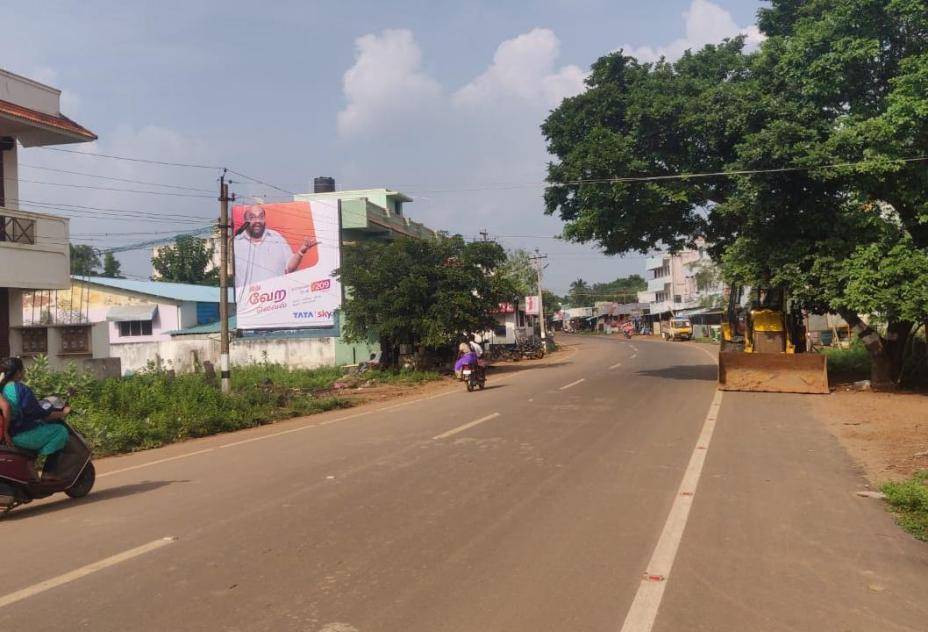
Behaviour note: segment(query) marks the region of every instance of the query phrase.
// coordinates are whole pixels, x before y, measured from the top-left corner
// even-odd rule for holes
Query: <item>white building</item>
[[[60,91],[56,89],[0,69],[0,357],[22,354],[23,348],[22,291],[35,289],[44,290],[66,289],[70,286],[69,221],[63,217],[23,210],[19,198],[18,175],[18,148],[88,142],[97,139],[95,134],[63,115],[60,110]],[[63,328],[56,340],[58,345],[66,345],[75,336],[85,333]]]
[[[650,257],[646,261],[645,277],[648,285],[646,290],[638,293],[638,302],[648,304],[650,314],[654,315],[674,313],[679,311],[705,307],[710,303],[717,302],[723,291],[723,285],[714,265],[703,247],[695,250],[684,250],[676,254],[660,253]]]

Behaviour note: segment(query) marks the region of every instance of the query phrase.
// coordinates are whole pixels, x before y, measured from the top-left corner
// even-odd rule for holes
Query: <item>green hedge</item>
[[[46,360],[40,357],[30,367],[26,379],[39,398],[54,394],[67,396],[73,409],[70,419],[77,429],[92,441],[97,455],[127,452],[155,447],[187,439],[256,426],[287,418],[312,414],[353,405],[352,401],[329,392],[339,381],[412,384],[439,378],[435,373],[411,372],[370,372],[350,379],[338,368],[293,369],[273,364],[260,364],[233,368],[232,394],[223,397],[215,380],[208,380],[202,372],[175,376],[153,367],[128,377],[95,380],[71,366],[63,372],[50,372]]]

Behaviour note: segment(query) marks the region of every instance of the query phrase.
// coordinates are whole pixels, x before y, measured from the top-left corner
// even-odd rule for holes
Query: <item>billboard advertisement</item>
[[[537,295],[525,296],[525,313],[528,315],[532,315],[536,316],[539,315],[539,300]]]
[[[337,202],[312,201],[234,206],[232,210],[234,235],[233,246],[237,318],[237,329],[287,329],[309,327],[329,327],[334,325],[334,311],[341,306],[341,287],[333,272],[339,267],[339,223]]]

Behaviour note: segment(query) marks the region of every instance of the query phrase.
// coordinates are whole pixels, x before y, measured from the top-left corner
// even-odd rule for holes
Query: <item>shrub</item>
[[[861,342],[855,340],[849,348],[824,348],[823,352],[828,359],[828,369],[830,373],[850,377],[858,377],[865,378],[870,376],[870,358],[868,352]]]
[[[928,470],[924,470],[913,475],[909,480],[897,483],[887,483],[882,486],[882,491],[886,495],[886,499],[896,514],[897,520],[902,527],[916,538],[928,541]]]

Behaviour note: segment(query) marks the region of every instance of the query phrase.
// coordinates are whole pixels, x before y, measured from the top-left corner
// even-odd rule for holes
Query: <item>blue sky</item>
[[[581,91],[583,76],[596,57],[620,47],[645,59],[678,56],[683,50],[744,32],[755,43],[754,16],[761,3],[755,0],[671,0],[646,3],[622,0],[540,0],[532,2],[364,1],[168,2],[0,2],[5,29],[0,42],[0,66],[63,89],[63,111],[97,133],[101,140],[80,150],[231,167],[291,191],[307,191],[314,175],[333,175],[341,188],[392,186],[416,198],[407,215],[432,227],[472,235],[485,228],[509,247],[539,248],[551,255],[546,284],[561,293],[577,276],[593,282],[642,271],[643,259],[603,257],[591,246],[574,246],[549,238],[561,231],[558,219],[543,216],[541,199],[546,155],[538,126],[561,98]],[[206,224],[216,216],[216,203],[211,199],[63,188],[23,183],[20,197],[53,209],[62,204],[151,211],[150,220],[118,221],[75,210],[74,239],[103,247]],[[34,149],[21,153],[21,179],[113,186],[131,186],[37,169],[44,167],[213,189],[218,172],[127,163]],[[142,277],[151,273],[147,252],[121,254],[125,271]],[[241,194],[274,201],[287,196],[268,187],[244,182],[232,187]],[[190,222],[165,222],[157,213],[190,214]]]

